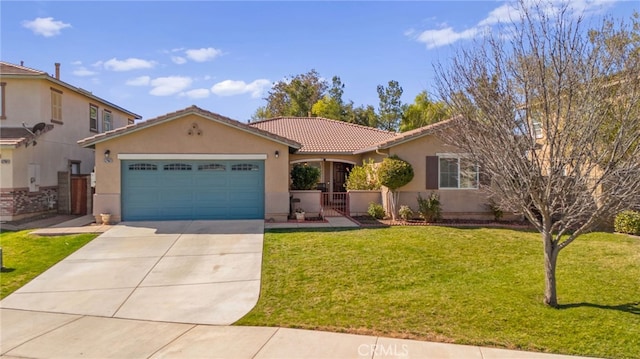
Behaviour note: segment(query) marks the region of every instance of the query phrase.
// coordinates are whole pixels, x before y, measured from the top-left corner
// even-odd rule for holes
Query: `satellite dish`
[[[37,133],[43,131],[45,129],[46,125],[44,122],[40,122],[33,126],[32,132],[35,133]]]

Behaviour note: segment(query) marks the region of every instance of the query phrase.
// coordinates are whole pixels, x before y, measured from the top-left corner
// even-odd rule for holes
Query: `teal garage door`
[[[192,161],[188,160],[127,160],[122,162],[122,190],[121,194],[122,216],[124,221],[199,219],[264,219],[264,161],[244,160],[231,161],[203,160]]]

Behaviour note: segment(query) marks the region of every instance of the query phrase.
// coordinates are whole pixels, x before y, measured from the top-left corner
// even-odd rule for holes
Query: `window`
[[[127,124],[130,125],[136,124],[135,123],[135,121],[133,119],[129,118],[127,120]]]
[[[439,172],[439,188],[450,188],[473,189],[478,188],[479,176],[478,166],[470,160],[462,156],[450,155],[438,156]]]
[[[242,164],[238,164],[232,165],[231,171],[257,171],[259,170],[259,166],[254,164],[250,164],[244,163]]]
[[[156,171],[157,169],[157,165],[153,164],[143,163],[135,163],[137,164],[132,164],[127,167],[131,171]]]
[[[51,122],[62,124],[62,91],[52,88],[51,89]]]
[[[4,82],[0,82],[0,119],[6,119],[6,105],[5,101],[6,101],[5,95],[6,87],[6,83]]]
[[[534,135],[536,139],[539,139],[543,137],[543,130],[542,123],[537,119],[531,119],[533,135]]]
[[[94,105],[90,105],[90,112],[89,117],[90,127],[90,131],[94,132],[98,132],[98,107]]]
[[[188,164],[180,163],[175,163],[171,164],[163,165],[163,169],[166,171],[190,171],[192,170],[192,166]]]
[[[468,159],[461,157],[439,157],[440,175],[439,188],[478,188],[478,170],[477,165]]]
[[[226,166],[222,164],[214,163],[212,163],[208,164],[198,165],[198,171],[224,171],[226,170]]]
[[[110,111],[106,110],[104,110],[103,113],[103,132],[105,132],[109,131],[113,129],[113,123],[112,114]]]
[[[81,163],[80,161],[76,161],[70,160],[69,162],[70,174],[73,175],[77,175],[81,174]]]

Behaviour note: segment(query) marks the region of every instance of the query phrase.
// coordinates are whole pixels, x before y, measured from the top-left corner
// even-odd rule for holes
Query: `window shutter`
[[[438,189],[438,156],[426,156],[426,189]]]

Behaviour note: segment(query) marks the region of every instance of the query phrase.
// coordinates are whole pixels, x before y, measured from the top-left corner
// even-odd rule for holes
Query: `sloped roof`
[[[43,130],[39,131],[34,134],[25,128],[19,127],[0,127],[0,147],[8,147],[15,148],[27,143],[32,140],[36,138],[41,134],[46,132],[53,128],[53,125],[47,124],[49,125],[44,126]]]
[[[204,110],[194,105],[184,109],[170,113],[145,121],[119,128],[89,137],[78,141],[78,144],[84,147],[91,147],[98,143],[128,134],[182,117],[192,114],[198,115],[210,120],[251,133],[255,135],[275,141],[297,149],[301,147],[301,144],[290,139],[248,125],[221,115]]]
[[[424,136],[431,135],[437,132],[454,125],[461,120],[461,117],[456,117],[442,121],[405,132],[397,134],[392,138],[378,142],[371,146],[363,148],[354,153],[362,153],[376,150],[385,149],[416,139],[420,138]]]
[[[318,117],[279,117],[271,119],[250,123],[249,126],[276,134],[295,141],[303,145],[297,153],[341,153],[350,154],[360,149],[371,146],[379,142],[388,140],[396,136],[396,133],[350,123]]]
[[[112,103],[95,95],[89,91],[72,85],[53,77],[44,71],[42,71],[19,65],[8,63],[9,62],[0,61],[0,74],[2,77],[9,78],[13,77],[18,78],[25,78],[44,79],[66,88],[94,100],[107,105],[122,112],[135,119],[139,119],[143,117]]]
[[[0,61],[0,74],[5,75],[42,75],[47,74],[43,71],[42,71],[22,66]]]

